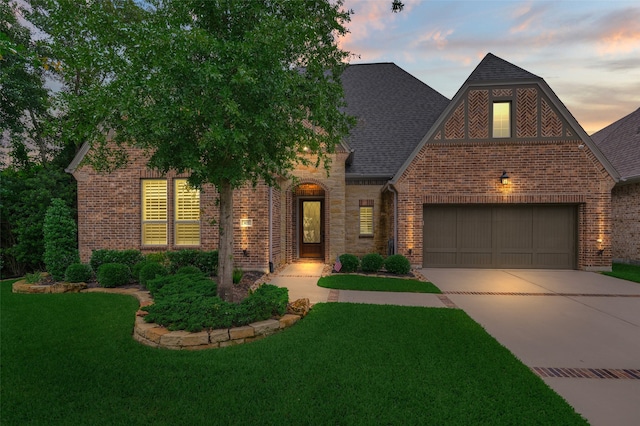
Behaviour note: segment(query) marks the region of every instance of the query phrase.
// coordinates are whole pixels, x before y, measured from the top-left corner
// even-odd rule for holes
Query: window
[[[166,180],[162,179],[148,179],[142,181],[142,243],[145,245],[167,245],[167,187]]]
[[[493,138],[507,138],[511,136],[511,102],[493,102]]]
[[[373,236],[373,200],[360,200],[359,216],[360,230],[360,236]]]
[[[200,194],[198,190],[189,187],[186,179],[175,179],[175,232],[174,239],[175,245],[200,245]]]

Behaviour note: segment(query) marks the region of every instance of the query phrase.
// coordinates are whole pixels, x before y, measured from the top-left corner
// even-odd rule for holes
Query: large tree
[[[336,38],[346,32],[344,25],[349,21],[349,12],[343,10],[341,1],[333,4],[326,0],[251,0],[151,0],[140,4],[147,10],[137,21],[119,22],[114,30],[121,34],[115,51],[119,58],[107,80],[87,93],[82,106],[94,132],[89,136],[94,154],[87,160],[98,169],[108,169],[125,158],[127,146],[141,147],[149,153],[149,167],[164,172],[189,172],[189,184],[198,189],[210,183],[217,189],[219,198],[219,293],[225,299],[230,300],[233,264],[233,190],[245,184],[263,182],[273,186],[279,177],[288,176],[296,164],[313,158],[316,165],[327,164],[336,144],[347,134],[351,120],[343,113],[343,94],[340,77],[350,54],[337,47]],[[87,32],[97,34],[95,54],[111,55],[114,50],[100,48],[100,28],[88,27]],[[113,139],[106,140],[105,129],[113,130]]]

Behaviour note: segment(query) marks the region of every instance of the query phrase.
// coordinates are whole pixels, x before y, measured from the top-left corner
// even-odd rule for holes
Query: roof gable
[[[636,178],[640,179],[640,107],[638,109],[626,116],[593,134],[591,138],[620,174],[623,179]]]
[[[461,142],[486,143],[516,143],[520,140],[575,140],[588,146],[609,174],[617,181],[619,176],[615,169],[553,91],[543,79],[504,60],[489,52],[458,91],[450,103],[391,180],[392,185],[397,182],[426,144]],[[490,136],[489,121],[491,116],[489,110],[492,100],[510,100],[515,107],[515,127],[512,137],[495,139]],[[480,128],[485,125],[485,132]]]

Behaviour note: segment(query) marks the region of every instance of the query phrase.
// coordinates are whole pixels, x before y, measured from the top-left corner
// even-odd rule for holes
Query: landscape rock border
[[[133,333],[133,338],[140,343],[152,347],[176,350],[195,350],[219,348],[247,343],[258,340],[292,326],[300,320],[303,316],[288,313],[278,319],[270,319],[253,323],[246,326],[223,329],[209,330],[193,333],[182,330],[178,331],[171,331],[166,328],[154,323],[147,323],[144,319],[145,311],[139,310],[136,314]],[[153,304],[153,299],[149,292],[144,290],[121,288],[87,288],[86,283],[60,283],[49,285],[28,284],[24,279],[13,284],[12,289],[13,293],[34,294],[43,294],[73,292],[103,293],[129,295],[135,297],[139,302],[141,307]],[[307,298],[293,303],[306,305],[308,310],[309,302]]]

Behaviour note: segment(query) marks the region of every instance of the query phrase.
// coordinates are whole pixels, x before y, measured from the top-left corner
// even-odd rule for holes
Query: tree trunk
[[[233,302],[232,279],[234,263],[233,256],[233,189],[228,181],[224,180],[220,185],[218,189],[219,193],[219,207],[220,211],[219,230],[219,249],[218,272],[218,295],[225,301]]]

